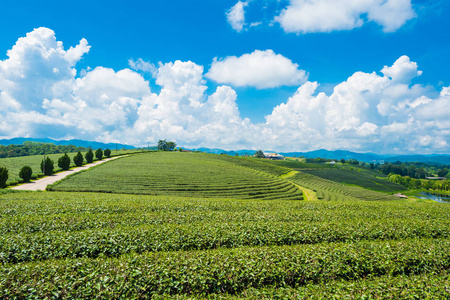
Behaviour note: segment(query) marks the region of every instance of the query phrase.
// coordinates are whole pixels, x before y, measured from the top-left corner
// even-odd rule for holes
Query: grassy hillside
[[[302,186],[315,191],[319,200],[362,200],[375,201],[375,200],[382,201],[397,200],[399,199],[389,194],[379,192],[366,189],[356,186],[352,186],[334,181],[329,180],[316,176],[310,174],[305,171],[301,171],[291,178],[292,181]]]
[[[391,193],[406,190],[406,188],[398,184],[391,182],[386,179],[382,179],[375,177],[368,172],[360,171],[356,171],[345,169],[330,168],[328,169],[318,169],[302,170],[302,172],[306,173],[325,179],[332,181],[352,185],[356,185],[368,189],[376,191],[383,192]]]
[[[246,199],[269,199],[302,200],[302,191],[291,183],[272,175],[287,173],[290,169],[263,163],[259,160],[236,158],[227,156],[195,153],[165,152],[156,152],[127,157],[97,167],[88,172],[79,173],[52,186],[50,190],[59,191],[81,191],[159,195],[168,195],[202,197],[212,197]]]
[[[422,287],[430,287],[436,296],[449,282],[446,272],[450,267],[450,217],[450,207],[442,204],[416,203],[402,201],[380,202],[346,201],[290,201],[232,200],[95,193],[28,192],[0,194],[0,298],[46,298],[49,294],[62,299],[85,298],[109,299],[114,298],[179,298],[214,295],[220,298],[262,298],[271,299],[277,295],[281,299],[303,295],[318,298],[335,294],[341,297],[359,298],[362,294],[399,299],[400,291],[407,297],[424,295]],[[444,286],[436,286],[437,281]]]

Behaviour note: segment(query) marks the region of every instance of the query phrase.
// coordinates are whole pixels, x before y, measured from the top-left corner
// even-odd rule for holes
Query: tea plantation
[[[318,177],[302,171],[296,173],[286,165],[256,159],[204,154],[155,152],[124,157],[72,176],[54,185],[49,192],[0,192],[0,299],[323,299],[445,299],[450,297],[450,208],[446,204],[399,200],[391,195]],[[312,201],[302,195],[300,187],[314,190],[320,200]]]

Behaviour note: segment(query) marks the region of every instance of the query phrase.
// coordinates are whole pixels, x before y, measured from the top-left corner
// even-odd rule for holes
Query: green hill
[[[191,153],[169,152],[154,152],[126,157],[97,167],[87,172],[80,173],[53,185],[50,189],[54,191],[80,191],[134,194],[164,195],[244,199],[257,199],[302,200],[302,191],[293,184],[276,176],[290,171],[290,169],[267,164],[255,159],[244,159],[218,155]]]

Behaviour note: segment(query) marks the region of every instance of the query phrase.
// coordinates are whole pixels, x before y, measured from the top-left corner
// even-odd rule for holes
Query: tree
[[[107,148],[107,149],[104,150],[104,153],[105,157],[110,158],[111,154],[111,150]]]
[[[43,159],[41,162],[41,166],[40,164],[41,171],[45,174],[43,175],[49,175],[53,174],[54,164],[53,160],[51,160],[48,156],[45,160],[45,164]]]
[[[160,151],[167,151],[168,149],[167,141],[165,140],[159,140],[158,142],[157,149]]]
[[[171,141],[167,142],[166,143],[167,147],[169,151],[173,151],[175,149],[176,145],[176,143]]]
[[[58,166],[63,170],[68,170],[70,167],[70,158],[66,153],[58,159]]]
[[[19,173],[19,177],[23,179],[24,182],[29,182],[32,176],[32,168],[29,166],[27,165],[22,167]]]
[[[444,168],[445,169],[439,169],[437,173],[438,177],[445,177],[448,173],[448,169]]]
[[[103,153],[102,148],[101,150],[100,148],[96,150],[95,155],[98,160],[101,160],[103,156]]]
[[[82,166],[84,159],[82,154],[80,153],[82,152],[78,152],[74,157],[73,160],[75,165],[79,167],[80,166]]]
[[[340,162],[343,164],[345,164],[346,160],[345,162],[345,159],[341,159]]]
[[[255,152],[254,156],[257,158],[264,158],[265,156],[262,150],[259,150]]]
[[[8,170],[6,168],[2,167],[0,167],[0,188],[6,188],[6,182],[8,179]]]
[[[87,154],[86,152],[85,156],[87,163],[91,163],[93,162],[93,158],[94,156],[93,152],[91,148],[89,148]]]

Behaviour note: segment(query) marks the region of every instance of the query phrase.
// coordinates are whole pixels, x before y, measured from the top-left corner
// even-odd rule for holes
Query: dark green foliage
[[[29,182],[32,176],[32,169],[31,167],[27,165],[22,167],[19,173],[20,179],[21,177],[24,182]]]
[[[87,153],[85,154],[85,158],[87,162],[87,163],[91,163],[93,162],[94,154],[91,148],[89,148]]]
[[[2,167],[0,167],[0,188],[6,188],[6,182],[8,179],[8,170],[6,168]]]
[[[58,167],[62,169],[63,170],[67,170],[71,167],[70,166],[71,161],[69,156],[68,156],[66,152],[65,154],[58,159]]]
[[[265,156],[262,150],[259,150],[255,152],[254,156],[257,158],[264,158]]]
[[[100,149],[98,149],[95,151],[95,155],[98,160],[101,160],[103,157],[103,153],[102,149],[98,148]]]
[[[167,141],[165,140],[159,140],[157,145],[157,149],[160,151],[166,151],[168,150]]]
[[[41,165],[40,166],[41,170],[44,174],[45,175],[51,175],[53,174],[54,166],[54,161],[48,157],[46,157],[45,161],[45,165],[44,163],[44,160],[41,161]]]
[[[82,166],[84,159],[82,154],[80,153],[82,152],[78,152],[74,157],[73,160],[74,164],[79,167],[80,166]]]
[[[438,177],[445,177],[448,173],[449,172],[448,169],[444,168],[445,169],[439,169],[437,172]]]
[[[77,147],[73,145],[56,145],[52,143],[45,143],[26,141],[20,145],[10,145],[6,146],[0,145],[0,158],[13,157],[27,156],[36,155],[49,154],[66,153],[78,151],[86,151],[86,148],[82,147]]]
[[[104,150],[104,154],[106,158],[110,158],[111,154],[111,150],[107,148],[107,149]]]
[[[166,144],[169,151],[173,151],[175,149],[176,145],[176,143],[171,141],[167,142]]]

